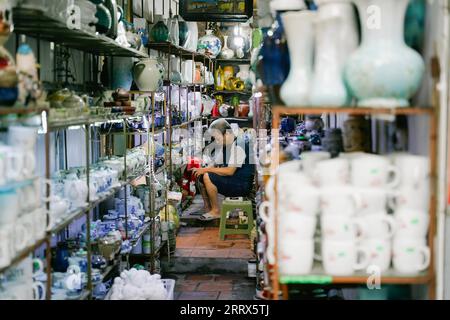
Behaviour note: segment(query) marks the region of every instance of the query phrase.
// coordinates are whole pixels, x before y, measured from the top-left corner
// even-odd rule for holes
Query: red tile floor
[[[255,293],[255,279],[249,279],[246,274],[190,274],[176,275],[175,299],[182,300],[252,300]],[[219,229],[215,227],[183,227],[180,231],[177,237],[177,248],[175,253],[175,257],[203,258],[232,259],[238,259],[246,261],[254,256],[250,248],[250,240],[246,236],[227,237],[227,240],[223,241],[219,239]]]

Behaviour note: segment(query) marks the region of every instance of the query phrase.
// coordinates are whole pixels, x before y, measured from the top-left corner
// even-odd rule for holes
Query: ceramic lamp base
[[[395,108],[408,107],[410,106],[409,101],[405,99],[387,98],[370,98],[368,99],[363,99],[358,101],[358,106],[361,107],[370,107],[389,108]]]

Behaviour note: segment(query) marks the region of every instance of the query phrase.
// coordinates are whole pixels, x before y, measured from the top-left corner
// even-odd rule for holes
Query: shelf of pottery
[[[262,255],[266,262],[266,277],[270,279],[272,299],[278,299],[280,291],[286,299],[289,295],[289,286],[297,284],[365,284],[370,279],[377,279],[386,284],[428,284],[428,296],[431,300],[435,295],[434,240],[436,229],[436,206],[434,194],[435,189],[437,140],[437,115],[434,107],[411,107],[410,102],[420,86],[424,74],[425,66],[417,39],[417,28],[407,28],[422,18],[425,3],[408,1],[356,0],[351,2],[333,1],[315,1],[317,8],[313,10],[302,1],[272,0],[271,7],[275,23],[267,30],[259,53],[262,57],[262,79],[272,103],[272,124],[270,178],[265,184],[265,201],[259,206],[259,213],[265,227]],[[370,117],[374,121],[381,120],[394,121],[400,117],[416,118],[429,123],[429,138],[425,145],[417,146],[425,156],[407,153],[372,154],[372,148],[352,150],[357,152],[345,153],[337,151],[299,152],[298,143],[284,144],[287,148],[280,153],[281,141],[288,141],[280,135],[296,130],[294,117],[313,122],[312,115],[327,121],[335,119],[335,127],[343,117],[354,116]],[[370,4],[376,6],[384,13],[377,28],[372,28],[367,24]],[[332,141],[341,130],[334,130],[332,135],[319,137],[316,150],[320,150],[325,140]],[[432,73],[434,93],[439,75]],[[300,160],[286,161],[286,153]],[[404,29],[407,45],[399,35]],[[359,30],[365,42],[358,43]],[[290,55],[290,68],[284,64]],[[358,30],[357,18],[362,29]]]

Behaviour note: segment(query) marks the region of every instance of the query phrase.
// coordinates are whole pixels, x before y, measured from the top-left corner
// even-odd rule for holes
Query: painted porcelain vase
[[[280,97],[287,106],[306,106],[310,104],[310,96],[312,72],[314,43],[314,28],[313,24],[316,17],[316,13],[311,11],[299,11],[297,12],[287,12],[282,15],[283,24],[285,29],[289,50],[291,65],[288,77],[280,89]]]
[[[310,99],[311,105],[318,106],[345,106],[349,101],[349,96],[344,82],[343,73],[346,59],[357,49],[358,43],[358,37],[353,7],[350,1],[323,0],[315,2],[320,6],[315,23],[315,41],[316,45],[315,52],[315,63],[312,89]]]
[[[222,48],[222,45],[220,39],[214,35],[213,36],[212,30],[206,30],[206,35],[200,38],[198,42],[197,51],[201,53],[208,54],[215,58],[220,52]]]
[[[234,51],[228,48],[227,42],[228,38],[228,36],[224,35],[224,45],[221,51],[219,56],[220,58],[228,60],[233,58],[234,56]]]
[[[159,91],[163,84],[164,68],[162,64],[155,58],[147,58],[142,60],[136,64],[133,70],[133,74],[134,80],[140,91],[147,91],[154,92]]]
[[[409,100],[417,91],[421,83],[425,68],[423,59],[417,52],[407,46],[404,39],[404,19],[409,0],[388,1],[384,0],[355,0],[359,12],[363,34],[361,47],[350,57],[345,70],[345,78],[353,94],[358,100],[358,106],[397,107],[409,107]]]

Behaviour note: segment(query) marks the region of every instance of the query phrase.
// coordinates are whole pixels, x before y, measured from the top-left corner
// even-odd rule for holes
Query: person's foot
[[[212,211],[207,211],[209,212],[205,213],[199,217],[199,220],[204,221],[210,221],[218,219],[220,219],[220,216],[218,212]]]

